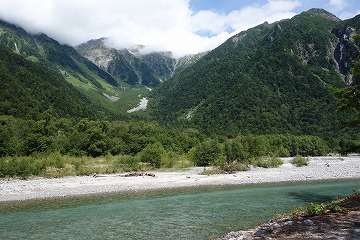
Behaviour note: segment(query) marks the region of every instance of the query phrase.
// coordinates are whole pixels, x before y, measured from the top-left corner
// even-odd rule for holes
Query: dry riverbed
[[[146,174],[135,174],[135,176],[126,176],[126,174],[118,174],[90,176],[77,176],[52,179],[40,178],[34,178],[26,180],[12,179],[0,179],[0,201],[16,201],[57,197],[73,196],[89,194],[96,194],[118,192],[131,192],[147,190],[155,190],[168,189],[180,187],[205,186],[216,185],[232,185],[300,181],[328,180],[335,179],[360,179],[360,155],[355,155],[346,157],[338,156],[314,157],[309,158],[309,165],[302,167],[296,167],[289,163],[290,158],[283,159],[285,163],[278,168],[265,169],[263,168],[252,168],[248,171],[231,174],[209,175],[199,175],[204,169],[199,167],[184,171],[170,172],[153,172]]]

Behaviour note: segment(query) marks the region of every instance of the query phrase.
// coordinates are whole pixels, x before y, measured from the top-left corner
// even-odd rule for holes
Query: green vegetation
[[[303,157],[299,155],[295,156],[291,161],[291,164],[295,165],[297,167],[307,166],[308,164],[308,160]]]
[[[324,213],[328,211],[333,212],[343,212],[346,210],[340,206],[338,200],[334,201],[319,204],[317,203],[309,203],[306,209],[306,213],[310,215],[319,215]]]
[[[253,165],[256,166],[264,168],[274,168],[278,167],[283,164],[283,161],[280,159],[276,157],[271,157],[265,156],[267,157],[263,157],[256,159],[257,160],[253,161]]]
[[[1,81],[7,81],[0,86],[6,88],[6,92],[11,98],[1,102],[4,108],[6,108],[6,114],[17,116],[21,113],[23,118],[28,112],[30,106],[41,109],[35,111],[45,111],[50,106],[35,106],[35,104],[42,105],[52,105],[53,101],[58,101],[53,108],[57,111],[61,107],[57,105],[59,101],[68,102],[68,108],[72,109],[76,103],[79,103],[75,112],[64,111],[68,115],[65,117],[82,117],[97,118],[100,114],[102,118],[105,115],[111,118],[120,117],[125,118],[126,111],[136,106],[139,102],[139,95],[146,97],[150,92],[142,86],[126,84],[123,79],[114,77],[83,57],[73,48],[69,46],[63,45],[43,34],[37,35],[32,35],[28,33],[23,29],[14,25],[0,21],[0,39],[2,64],[9,65],[4,68],[9,69],[9,73],[2,71]],[[113,102],[105,97],[104,93],[110,96],[116,96],[120,98],[118,102]],[[146,78],[145,73],[143,73],[142,77],[144,81],[149,80],[149,85],[153,78]],[[34,63],[33,64],[18,60],[22,57]],[[9,105],[20,105],[16,113],[11,113],[17,108]],[[14,89],[16,89],[16,94],[8,93]],[[132,114],[133,115],[144,115],[144,112]],[[24,66],[23,73],[17,69]],[[38,83],[33,85],[30,79]],[[71,84],[71,85],[64,83],[64,79]],[[24,80],[20,73],[26,75]],[[55,86],[52,86],[52,81],[56,82]],[[9,68],[12,64],[14,64],[13,68]],[[74,100],[74,92],[77,96]],[[19,79],[15,82],[13,78]],[[9,57],[10,52],[13,56]],[[60,117],[65,116],[61,113]],[[15,75],[10,77],[11,73]],[[67,105],[61,102],[61,105]],[[4,50],[8,50],[7,54]]]
[[[60,177],[74,175],[90,175],[95,173],[100,174],[108,174],[127,171],[139,171],[149,169],[146,165],[141,165],[137,157],[131,156],[104,156],[95,158],[91,157],[83,157],[65,156],[58,153],[53,153],[49,154],[35,154],[31,156],[17,157],[5,157],[0,160],[0,177],[23,177],[25,178],[31,176],[54,177]]]
[[[45,69],[40,65],[27,60],[20,56],[11,52],[6,48],[0,46],[0,92],[0,115],[11,115],[24,118],[36,118],[36,115],[48,110],[57,116],[69,118],[95,117],[101,117],[106,113],[110,115],[104,108],[89,102],[87,98],[69,84],[65,82],[60,74],[54,71]]]
[[[150,108],[159,121],[196,128],[208,134],[217,134],[230,136],[254,134],[275,134],[316,135],[326,138],[344,135],[346,139],[353,131],[348,129],[344,130],[341,126],[341,121],[347,117],[336,113],[337,104],[332,88],[346,86],[345,82],[337,69],[338,65],[333,55],[334,44],[340,41],[336,34],[330,33],[334,29],[341,29],[349,26],[360,29],[360,22],[335,21],[333,16],[321,10],[310,10],[291,19],[285,20],[272,24],[265,23],[236,35],[209,53],[196,63],[160,86],[153,94],[154,101],[150,101]],[[347,56],[356,59],[358,54],[354,51],[346,52]],[[349,49],[355,46],[348,40]],[[341,72],[345,75],[350,72]]]
[[[350,72],[354,75],[350,86],[340,89],[336,89],[335,93],[336,93],[341,105],[338,109],[340,111],[349,112],[353,113],[351,119],[348,123],[350,126],[355,127],[360,126],[360,60],[357,60]],[[358,46],[360,46],[360,34],[353,37]]]
[[[239,136],[232,138],[217,135],[207,136],[194,129],[170,128],[161,125],[153,121],[115,121],[83,119],[79,120],[73,120],[54,116],[50,110],[37,115],[37,119],[28,120],[9,116],[0,116],[0,175],[4,177],[38,175],[62,175],[73,174],[110,173],[124,171],[133,171],[157,168],[173,168],[177,169],[192,166],[213,166],[227,172],[247,170],[250,164],[262,167],[276,167],[282,163],[277,157],[295,156],[299,154],[306,156],[324,155],[331,151],[327,143],[319,137],[311,136],[277,135],[256,135]]]
[[[360,195],[359,190],[355,191],[354,189],[354,193],[346,197],[336,197],[330,201],[321,203],[315,202],[309,202],[306,206],[294,207],[290,214],[279,214],[274,217],[278,219],[284,218],[302,216],[313,216],[320,215],[328,213],[347,213],[347,206],[357,206],[360,200]]]
[[[353,195],[351,195],[347,198],[343,198],[337,197],[331,201],[323,203],[318,203],[312,202],[307,204],[307,206],[303,207],[297,207],[292,210],[292,216],[303,215],[320,215],[329,212],[337,212],[342,213],[346,211],[346,209],[340,205],[343,203],[349,200],[350,197],[351,199]]]

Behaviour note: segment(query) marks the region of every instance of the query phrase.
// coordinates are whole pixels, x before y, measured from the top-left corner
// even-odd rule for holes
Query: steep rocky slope
[[[174,58],[170,52],[158,52],[144,53],[142,50],[145,46],[136,46],[130,49],[113,47],[110,39],[102,38],[101,39],[91,40],[76,47],[78,52],[104,70],[131,85],[140,84],[150,87],[156,87],[162,82],[164,82],[194,63],[207,53],[186,56],[179,59]]]

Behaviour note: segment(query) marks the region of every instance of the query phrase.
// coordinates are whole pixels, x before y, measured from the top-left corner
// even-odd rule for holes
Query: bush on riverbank
[[[265,168],[274,168],[278,167],[283,164],[283,161],[280,159],[276,157],[271,157],[265,156],[267,157],[262,157],[255,160],[254,160],[252,164],[255,166]]]
[[[308,160],[299,155],[298,155],[291,160],[291,164],[295,165],[297,167],[307,166],[308,164]]]

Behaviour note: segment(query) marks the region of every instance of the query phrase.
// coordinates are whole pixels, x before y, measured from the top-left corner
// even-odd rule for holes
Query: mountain
[[[93,84],[99,88],[103,88],[101,82],[104,81],[112,85],[117,86],[117,82],[111,75],[100,69],[96,65],[79,55],[75,49],[66,45],[62,45],[44,34],[32,35],[28,33],[23,29],[14,25],[1,21],[0,22],[0,44],[4,45],[16,53],[20,54],[26,58],[36,62],[39,62],[43,65],[66,74],[70,74],[83,81],[87,81],[91,84]]]
[[[351,37],[360,29],[360,15],[348,21],[342,21],[335,16],[321,9],[311,9],[292,18],[269,24],[267,22],[251,29],[239,33],[228,40],[182,72],[165,83],[153,93],[150,106],[153,115],[163,122],[169,122],[174,124],[197,127],[208,133],[233,134],[267,134],[282,133],[324,135],[336,135],[340,126],[340,116],[336,112],[337,105],[333,92],[333,88],[346,86],[345,81],[351,81],[351,75],[349,71],[359,54],[358,48],[354,44]]]
[[[45,68],[39,64],[25,59],[20,55],[14,53],[5,47],[0,46],[0,115],[11,115],[24,118],[36,118],[37,115],[51,109],[51,113],[61,117],[76,119],[80,118],[101,116],[109,113],[104,109],[91,103],[87,98],[68,83],[63,80],[63,76],[55,71]]]
[[[143,86],[131,86],[124,82],[119,78],[113,76],[90,61],[82,56],[72,47],[66,45],[62,45],[55,40],[50,38],[44,34],[30,34],[20,27],[0,20],[0,45],[4,46],[11,51],[25,58],[61,75],[65,81],[69,83],[84,95],[88,100],[101,108],[105,108],[116,114],[125,114],[130,109],[134,108],[139,102],[142,97],[146,96],[150,92]]]
[[[174,58],[170,52],[155,52],[144,54],[133,52],[136,56],[148,65],[156,74],[158,78],[161,82],[164,82],[183,71],[183,70],[197,62],[200,59],[208,53],[204,52],[196,54],[192,54],[188,55],[178,58]]]
[[[204,55],[205,53],[190,55],[178,59],[174,58],[170,52],[160,52],[142,53],[143,46],[139,46],[129,49],[124,48],[118,49],[110,45],[112,45],[109,39],[105,38],[91,40],[76,47],[76,49],[81,55],[94,63],[102,69],[131,85],[142,84],[148,87],[156,87],[162,82],[164,82],[194,63]]]

